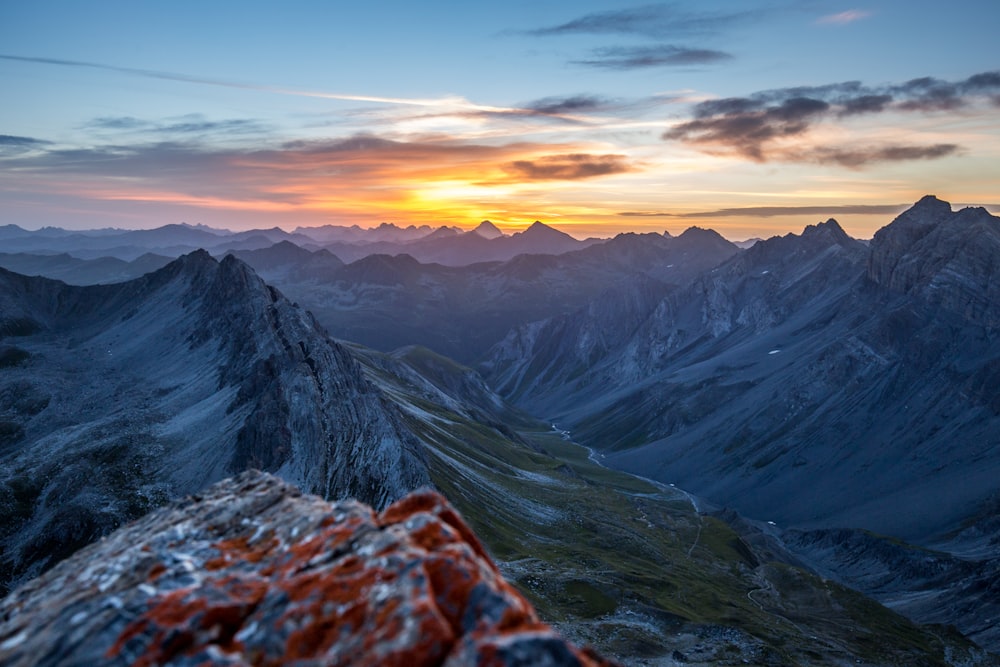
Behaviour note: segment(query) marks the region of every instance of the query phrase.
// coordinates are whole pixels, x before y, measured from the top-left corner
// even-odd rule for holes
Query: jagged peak
[[[200,248],[179,257],[174,261],[184,266],[193,266],[217,264],[219,263],[206,249]]]
[[[823,236],[828,237],[840,244],[848,243],[853,240],[843,229],[839,223],[833,217],[824,222],[813,225],[808,225],[803,231],[802,238],[818,238]]]

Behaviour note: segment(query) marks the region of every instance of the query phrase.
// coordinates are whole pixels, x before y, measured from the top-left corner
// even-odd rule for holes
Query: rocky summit
[[[572,647],[539,619],[531,604],[505,581],[473,533],[443,497],[430,491],[412,493],[379,514],[357,500],[332,503],[302,493],[271,475],[252,471],[217,484],[203,493],[167,506],[93,544],[0,601],[0,664],[15,667],[34,665],[319,665],[569,665],[588,666],[613,665],[590,650]]]

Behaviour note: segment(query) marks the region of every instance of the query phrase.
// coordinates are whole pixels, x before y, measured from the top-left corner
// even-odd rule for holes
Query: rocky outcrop
[[[43,576],[21,587],[0,604],[0,663],[12,667],[71,665],[282,665],[510,665],[595,666],[612,664],[590,651],[570,646],[539,620],[531,605],[503,579],[475,536],[444,498],[430,491],[412,494],[379,514],[357,501],[330,503],[303,494],[272,476],[251,471],[212,487],[202,495],[174,503],[88,547]]]

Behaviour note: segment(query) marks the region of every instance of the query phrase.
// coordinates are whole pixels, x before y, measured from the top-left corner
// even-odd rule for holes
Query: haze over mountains
[[[852,585],[921,622],[951,624],[986,647],[1000,647],[996,588],[1000,532],[994,513],[1000,492],[1000,353],[996,333],[1000,317],[1000,221],[982,209],[952,210],[947,203],[928,196],[877,233],[869,245],[850,238],[834,219],[741,248],[710,230],[692,228],[680,235],[624,234],[609,240],[579,242],[540,224],[508,237],[484,222],[477,231],[378,228],[379,239],[359,245],[360,232],[328,227],[305,242],[306,231],[228,235],[186,225],[149,233],[110,231],[85,234],[84,255],[123,252],[115,261],[66,256],[72,233],[0,229],[5,257],[25,271],[115,281],[128,272],[129,254],[169,265],[130,282],[84,288],[0,271],[3,502],[4,578],[27,577],[116,525],[166,500],[248,467],[264,468],[329,499],[352,494],[378,506],[429,481],[459,507],[513,580],[574,636],[635,660],[648,640],[663,650],[663,637],[704,632],[705,623],[739,628],[741,655],[749,660],[807,662],[813,649],[828,662],[860,658],[879,664],[949,664],[942,638],[850,598],[814,573]],[[885,645],[877,660],[844,627],[863,627]],[[209,249],[171,261],[169,250],[200,239],[214,242]],[[628,614],[645,614],[641,630]]]

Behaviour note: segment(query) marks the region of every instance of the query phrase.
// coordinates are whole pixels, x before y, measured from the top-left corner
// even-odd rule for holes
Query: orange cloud
[[[359,135],[335,140],[290,142],[274,147],[251,151],[189,143],[165,142],[127,147],[113,146],[84,149],[36,151],[28,155],[17,155],[2,161],[18,173],[19,188],[115,202],[146,202],[210,209],[247,211],[335,213],[354,220],[376,217],[420,221],[466,221],[485,210],[516,206],[536,210],[548,202],[547,194],[574,181],[639,170],[625,155],[599,153],[586,144],[520,142],[497,145],[466,143],[446,137],[429,137],[419,141],[398,141],[372,135]]]

